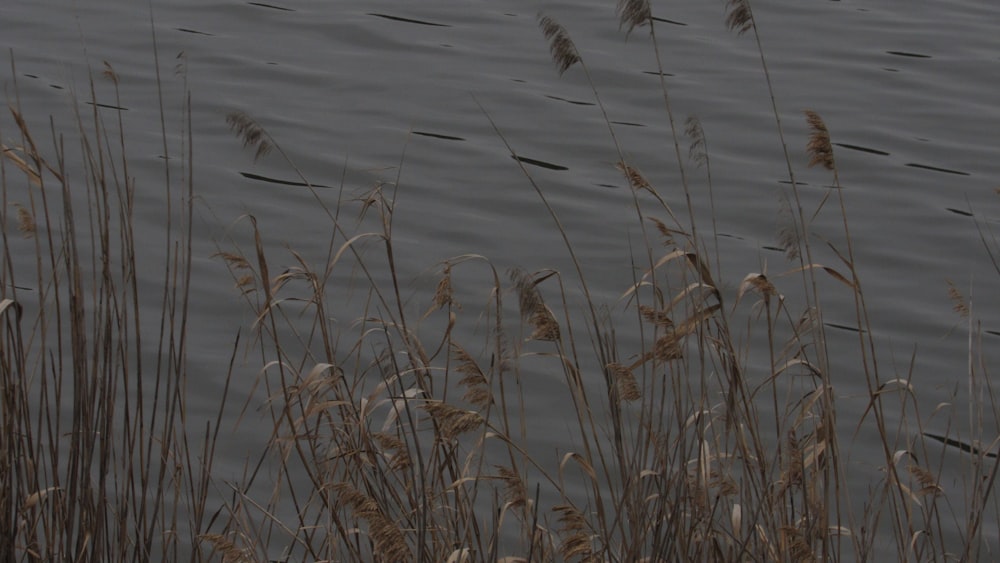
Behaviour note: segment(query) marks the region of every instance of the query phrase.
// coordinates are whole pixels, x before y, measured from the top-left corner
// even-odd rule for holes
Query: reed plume
[[[614,166],[625,174],[630,184],[633,189],[645,189],[651,192],[653,191],[652,186],[639,170],[622,161],[620,161]]]
[[[504,499],[508,506],[513,507],[519,507],[524,506],[529,502],[527,489],[523,480],[517,472],[508,467],[498,465],[496,468],[498,473],[498,477],[503,484],[503,491]]]
[[[198,539],[206,543],[210,544],[215,552],[221,555],[221,561],[224,563],[247,563],[255,561],[252,552],[246,549],[242,549],[226,537],[220,534],[202,534]]]
[[[18,224],[18,230],[26,238],[30,238],[34,237],[37,230],[37,227],[33,216],[29,209],[19,204],[15,204],[17,210]]]
[[[244,112],[238,111],[228,113],[226,120],[230,127],[237,135],[241,140],[244,148],[253,147],[256,149],[254,156],[255,162],[270,152],[273,147],[269,136],[262,126]]]
[[[621,400],[632,402],[641,398],[642,394],[637,381],[631,370],[625,365],[614,362],[608,365],[608,370],[611,374],[617,387],[618,395]]]
[[[657,309],[647,305],[640,305],[639,308],[640,313],[645,320],[662,328],[670,328],[673,326],[673,322],[667,311]]]
[[[104,69],[102,73],[103,77],[111,81],[115,86],[119,86],[119,76],[112,66],[108,61],[103,61]]]
[[[588,533],[589,525],[583,513],[575,507],[570,505],[560,505],[553,507],[553,511],[560,514],[559,519],[562,525],[560,531],[562,538],[560,546],[560,553],[565,560],[572,560],[577,557],[579,561],[596,561],[590,534]]]
[[[750,30],[754,27],[754,23],[752,11],[748,0],[729,0],[727,3],[728,14],[726,20],[727,27],[739,35],[743,34]]]
[[[809,167],[819,164],[828,170],[833,170],[835,165],[832,146],[829,133],[822,119],[815,111],[809,110],[805,110],[806,119],[810,127],[811,133],[806,149],[810,156]]]
[[[621,28],[626,30],[626,35],[631,33],[636,27],[644,26],[649,24],[651,20],[651,10],[649,0],[619,0],[617,10],[619,15]]]
[[[907,464],[906,469],[916,480],[920,487],[916,493],[922,496],[935,496],[939,495],[943,492],[943,488],[939,485],[938,480],[932,472],[915,464]]]
[[[964,318],[968,318],[970,313],[970,306],[964,295],[958,289],[951,280],[946,280],[948,287],[948,295],[953,304],[953,310]]]
[[[441,278],[436,288],[433,299],[435,306],[439,309],[458,304],[453,301],[453,292],[451,282],[451,266],[446,264],[443,270]]]
[[[387,432],[377,432],[372,435],[377,442],[388,462],[388,466],[391,471],[401,471],[409,469],[412,465],[412,460],[405,442],[398,437]]]
[[[375,500],[346,483],[336,483],[330,486],[338,494],[340,501],[350,507],[355,516],[368,522],[370,536],[374,543],[375,551],[386,561],[400,561],[411,560],[412,555],[407,545],[402,532],[396,524],[384,514]]]
[[[706,165],[708,158],[705,134],[700,121],[697,117],[692,115],[688,117],[685,123],[685,134],[690,138],[689,153],[689,159],[699,166]]]
[[[792,209],[791,203],[786,196],[782,194],[778,213],[779,227],[777,235],[777,244],[784,251],[786,258],[790,261],[797,259],[800,255],[801,240],[800,231],[794,217]]]
[[[475,430],[483,424],[484,420],[477,413],[464,410],[444,402],[434,401],[426,403],[423,407],[434,419],[440,429],[442,437],[447,441],[452,441],[461,435]]]
[[[457,383],[467,389],[462,399],[476,406],[484,409],[495,402],[489,384],[488,379],[470,354],[457,343],[452,343],[453,357],[457,363],[456,371],[464,377]]]
[[[560,326],[551,311],[545,304],[536,288],[537,284],[548,276],[536,280],[526,273],[515,268],[509,274],[518,293],[522,317],[533,327],[534,331],[529,338],[533,340],[556,341],[560,339]]]
[[[538,21],[539,25],[542,30],[545,37],[549,42],[549,46],[553,59],[556,63],[561,75],[572,66],[581,61],[579,54],[567,31],[564,27],[549,16],[539,14]]]

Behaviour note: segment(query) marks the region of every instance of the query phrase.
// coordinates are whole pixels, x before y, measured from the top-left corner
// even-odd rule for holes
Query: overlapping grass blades
[[[533,189],[572,258],[573,272],[502,270],[481,254],[443,259],[435,291],[413,302],[403,298],[409,273],[399,271],[392,233],[398,175],[357,195],[351,186],[318,192],[264,126],[247,113],[233,113],[227,121],[254,158],[277,155],[311,191],[330,234],[324,257],[276,253],[252,214],[238,220],[215,257],[229,266],[235,291],[253,314],[252,333],[219,358],[233,373],[238,360],[257,377],[241,416],[262,411],[270,433],[241,439],[254,447],[241,480],[227,482],[212,475],[227,398],[209,428],[188,426],[186,350],[199,329],[189,312],[192,184],[189,136],[180,151],[182,178],[164,168],[165,227],[158,264],[146,263],[136,247],[135,199],[120,114],[77,114],[78,166],[57,134],[52,150],[43,149],[14,101],[0,165],[4,214],[0,344],[0,453],[0,551],[7,560],[438,561],[865,561],[887,556],[920,561],[988,559],[997,512],[995,447],[989,432],[1000,419],[976,345],[975,312],[954,285],[950,293],[969,322],[969,419],[961,436],[924,427],[929,415],[918,410],[918,389],[902,374],[883,374],[851,243],[846,203],[829,130],[818,112],[808,111],[807,163],[791,160],[773,90],[771,100],[790,180],[785,200],[790,223],[781,238],[790,262],[782,275],[759,271],[724,279],[713,207],[711,225],[697,225],[689,183],[700,173],[712,188],[708,135],[695,117],[678,128],[662,65],[659,74],[678,187],[669,198],[626,158],[586,64],[586,53],[553,17],[538,18],[560,73],[583,71],[608,127],[610,152],[629,190],[643,247],[621,249],[631,266],[620,271],[620,300],[603,304],[592,294],[576,248],[542,182],[521,166],[526,189]],[[830,351],[820,286],[845,293],[854,307],[856,346]],[[867,388],[867,408],[857,420],[843,420],[829,357],[850,356]],[[830,172],[834,189],[813,209],[804,209],[794,171],[815,164]],[[624,33],[646,32],[661,64],[651,4],[622,1],[618,9]],[[850,431],[870,426],[881,451],[876,477],[851,463]],[[767,65],[749,0],[731,0],[726,24],[739,35],[752,32],[763,64]],[[542,380],[557,380],[564,425],[551,430],[551,413],[537,413]],[[809,222],[821,212],[842,217],[841,246],[816,237]],[[961,487],[941,481],[946,458],[958,456],[965,479]],[[162,268],[162,283],[150,289],[134,274],[141,268]],[[487,109],[483,113],[511,155],[517,154]],[[139,306],[152,291],[160,307]]]

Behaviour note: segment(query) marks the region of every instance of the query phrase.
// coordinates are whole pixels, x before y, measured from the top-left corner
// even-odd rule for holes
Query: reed
[[[163,141],[164,152],[183,163],[180,180],[164,165],[165,228],[162,250],[149,256],[136,248],[136,203],[121,112],[77,111],[73,153],[54,129],[51,149],[43,149],[15,101],[9,107],[16,139],[0,159],[3,205],[16,216],[0,215],[4,260],[0,269],[0,455],[0,550],[5,560],[438,561],[767,561],[970,560],[989,558],[997,514],[995,443],[989,435],[1000,416],[981,356],[976,311],[954,283],[947,290],[969,333],[969,419],[953,421],[963,432],[932,433],[917,399],[921,391],[902,374],[884,375],[855,259],[832,137],[819,112],[806,111],[808,162],[792,162],[772,99],[789,176],[788,272],[746,272],[730,280],[700,232],[718,238],[713,199],[711,228],[698,230],[688,184],[696,173],[712,179],[707,134],[695,116],[676,129],[664,72],[659,72],[675,162],[688,209],[677,215],[652,182],[627,160],[586,63],[586,54],[553,17],[537,19],[560,74],[583,71],[608,127],[609,150],[630,192],[644,248],[621,250],[632,262],[620,272],[620,298],[612,304],[596,300],[559,211],[530,170],[514,160],[572,257],[573,271],[500,269],[485,256],[468,254],[442,260],[434,293],[409,302],[392,240],[398,175],[349,198],[347,185],[320,193],[261,122],[237,112],[226,121],[254,159],[276,155],[309,188],[330,231],[324,256],[310,259],[292,250],[274,251],[252,213],[237,220],[214,257],[229,268],[233,290],[253,316],[250,339],[235,334],[226,378],[249,365],[257,378],[238,419],[257,411],[268,426],[236,482],[215,475],[216,448],[236,421],[227,418],[229,379],[213,422],[192,426],[187,409],[188,343],[199,331],[189,308],[193,182],[188,106],[179,150]],[[834,353],[857,359],[856,374],[867,382],[868,407],[858,420],[843,420],[828,357]],[[820,287],[845,293],[854,304],[857,342],[848,349],[829,350]],[[558,375],[567,418],[557,450],[546,448],[546,428],[532,400],[540,390],[539,374]],[[817,165],[831,174],[834,189],[811,210],[802,209],[794,170]],[[872,425],[882,450],[876,477],[852,464],[849,431]],[[649,2],[622,1],[619,22],[626,35],[648,27],[651,48],[660,52]],[[740,34],[753,31],[762,61],[765,57],[749,0],[730,0],[726,24]],[[809,226],[818,213],[837,213],[842,232],[820,239]],[[960,488],[941,479],[947,457],[962,464]],[[134,274],[142,268],[161,268],[161,281],[150,288]],[[516,150],[484,108],[485,117],[512,156]],[[982,242],[992,257],[999,246],[984,232]],[[102,75],[118,89],[113,67]]]
[[[161,264],[150,264],[136,246],[134,180],[129,170],[121,110],[107,112],[94,103],[86,111],[75,105],[75,128],[66,134],[51,131],[51,146],[46,150],[14,98],[6,109],[14,128],[3,130],[2,137],[15,139],[0,159],[3,208],[17,208],[16,225],[2,218],[4,259],[0,273],[2,287],[2,342],[0,350],[3,426],[0,447],[4,461],[0,474],[0,551],[6,561],[81,561],[175,559],[188,552],[205,520],[205,500],[212,470],[212,452],[217,435],[209,434],[199,448],[194,447],[184,418],[190,258],[189,233],[191,196],[190,155],[181,149],[175,156],[187,174],[180,183],[165,173],[163,181],[169,213]],[[163,283],[159,287],[142,285],[136,273],[143,269],[163,267]],[[118,87],[115,69],[106,64],[100,79]],[[95,83],[89,83],[90,101],[96,102]],[[190,134],[190,122],[184,121],[185,134]]]

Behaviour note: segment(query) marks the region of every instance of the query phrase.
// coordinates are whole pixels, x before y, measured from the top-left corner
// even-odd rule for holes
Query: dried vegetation
[[[395,183],[380,184],[357,200],[342,201],[311,191],[331,223],[328,259],[315,265],[291,251],[294,267],[281,268],[252,215],[239,222],[249,249],[229,240],[218,254],[255,320],[249,344],[235,336],[233,357],[251,358],[259,368],[249,405],[268,419],[269,429],[238,482],[213,475],[216,446],[234,426],[223,418],[228,396],[220,396],[219,417],[206,426],[189,423],[187,347],[199,328],[189,307],[192,175],[163,176],[170,209],[162,252],[162,286],[141,287],[134,229],[135,205],[124,146],[96,108],[78,118],[86,195],[72,191],[61,143],[46,155],[12,102],[14,147],[2,146],[3,209],[16,209],[16,221],[4,219],[0,351],[0,456],[0,550],[5,560],[426,561],[757,561],[872,560],[889,554],[902,560],[976,560],[995,556],[996,467],[983,420],[995,413],[989,383],[970,370],[975,421],[966,437],[926,433],[910,381],[878,372],[875,343],[852,253],[842,189],[835,189],[839,209],[802,209],[790,153],[783,235],[790,271],[778,277],[750,271],[724,289],[720,264],[690,219],[680,220],[654,186],[624,157],[608,120],[614,151],[647,245],[622,276],[621,299],[611,305],[595,301],[557,212],[526,168],[521,169],[564,239],[576,271],[499,271],[485,256],[463,255],[444,260],[437,289],[416,314],[403,297],[392,237]],[[818,277],[853,296],[857,342],[850,350],[828,350]],[[712,182],[706,135],[696,118],[677,132],[664,81],[663,92],[685,196],[691,165]],[[855,377],[866,380],[870,403],[861,420],[838,419],[838,382],[829,368],[832,353],[857,357]],[[874,426],[883,446],[875,478],[849,463],[844,427]],[[822,212],[843,216],[843,249],[830,245],[836,268],[815,263],[810,219]],[[227,121],[256,159],[275,150],[295,173],[299,171],[268,132],[249,115],[235,112]],[[532,426],[541,373],[559,378],[563,394],[545,399],[570,415],[560,429]],[[838,175],[830,135],[818,112],[808,111],[807,162]],[[561,74],[584,61],[565,28],[544,14],[538,19]],[[619,3],[623,30],[648,29],[653,49],[660,51],[648,2]],[[757,31],[748,0],[730,0],[726,24],[738,34]],[[941,482],[943,452],[960,452],[968,480],[961,485]],[[344,297],[339,275],[354,280],[355,322],[334,324]],[[14,270],[10,255],[33,251],[35,271]],[[634,322],[642,338],[618,341],[614,323]],[[140,292],[161,292],[161,310],[141,308]],[[962,316],[975,316],[957,288],[947,289]],[[493,281],[484,287],[464,286],[470,272]],[[681,159],[679,139],[690,138],[689,159]],[[538,450],[537,443],[556,443],[558,450]],[[146,317],[163,319],[151,332]]]

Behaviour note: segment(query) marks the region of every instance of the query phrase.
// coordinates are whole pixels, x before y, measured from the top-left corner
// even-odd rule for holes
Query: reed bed
[[[183,166],[164,164],[165,236],[154,265],[135,248],[135,201],[120,113],[78,112],[75,155],[54,130],[51,149],[42,148],[14,100],[0,167],[3,186],[3,241],[0,360],[2,394],[0,552],[5,560],[428,561],[867,561],[886,556],[915,561],[976,560],[996,556],[998,511],[993,430],[1000,419],[985,366],[980,363],[975,314],[957,286],[949,288],[957,310],[969,322],[968,417],[946,432],[928,430],[916,387],[904,376],[883,374],[856,264],[830,131],[818,112],[806,111],[808,163],[792,162],[776,102],[773,114],[788,170],[786,225],[780,236],[789,264],[781,276],[756,271],[723,281],[721,259],[705,241],[717,240],[717,226],[696,224],[689,181],[700,174],[712,189],[707,135],[696,118],[675,119],[664,72],[660,82],[685,209],[679,213],[626,157],[608,118],[609,144],[632,198],[643,247],[622,247],[632,266],[621,272],[620,299],[608,304],[594,298],[573,243],[541,184],[514,158],[565,243],[572,271],[501,269],[483,255],[454,256],[440,262],[436,291],[417,303],[405,298],[407,274],[398,270],[392,229],[399,177],[355,194],[350,187],[319,193],[266,129],[246,113],[232,113],[227,122],[255,158],[275,152],[311,191],[331,231],[326,256],[316,263],[293,251],[274,252],[252,214],[241,219],[216,253],[254,319],[248,337],[234,336],[230,375],[239,358],[256,373],[253,391],[240,416],[261,411],[269,428],[238,482],[219,480],[213,470],[217,445],[231,426],[224,394],[215,421],[191,424],[187,412],[188,343],[199,331],[189,304],[193,195],[189,121],[180,149],[163,142],[163,151]],[[537,447],[547,429],[532,426],[539,374],[559,377],[567,418],[558,450]],[[845,292],[853,300],[857,341],[848,349],[829,350],[821,290]],[[855,374],[867,383],[868,407],[856,421],[838,414],[838,382],[830,370],[832,356],[856,358]],[[567,30],[544,13],[538,20],[560,73],[589,69]],[[850,431],[874,427],[882,452],[875,478],[850,463]],[[647,34],[659,61],[656,21],[647,2],[622,1],[618,8],[624,33]],[[834,189],[807,210],[795,174],[804,165],[826,169]],[[770,81],[749,0],[729,0],[727,26],[752,37]],[[843,221],[841,233],[812,233],[815,217],[833,213]],[[941,482],[946,458],[961,463],[961,486]],[[143,286],[135,272],[159,267],[164,275],[158,287]],[[483,113],[514,157],[498,123]],[[640,337],[618,337],[624,322]],[[595,100],[604,112],[599,86],[590,80]],[[34,256],[30,271],[14,256]],[[992,257],[998,246],[983,236]],[[103,79],[118,83],[110,66]]]

